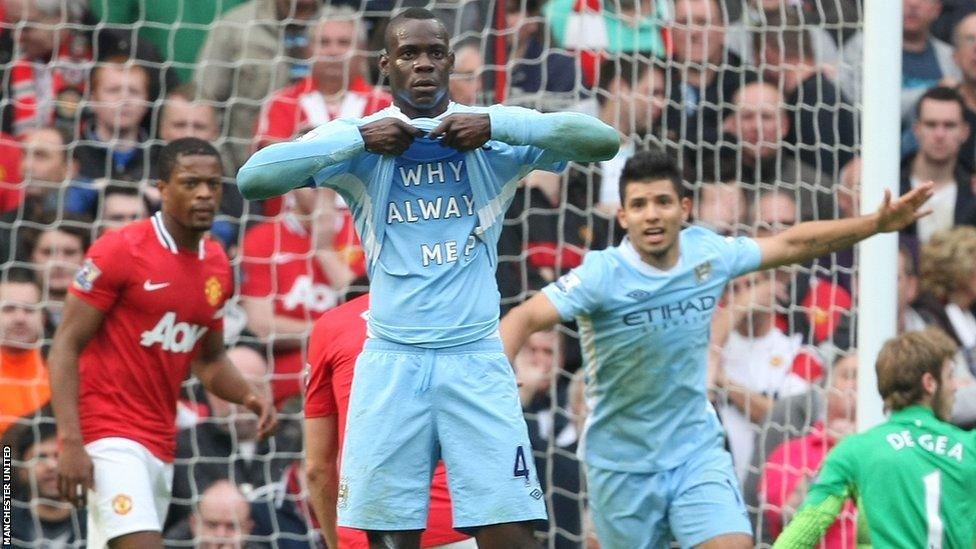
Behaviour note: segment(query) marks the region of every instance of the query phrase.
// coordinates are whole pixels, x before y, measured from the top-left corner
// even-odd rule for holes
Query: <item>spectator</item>
[[[666,74],[662,66],[652,60],[630,60],[623,58],[604,62],[600,68],[596,97],[599,107],[598,114],[601,120],[615,128],[621,136],[621,147],[614,159],[598,163],[599,171],[594,173],[594,188],[599,184],[598,200],[600,209],[607,215],[615,216],[619,205],[619,178],[626,160],[632,156],[640,144],[652,136],[663,138],[666,132],[662,126],[664,108],[666,104]]]
[[[832,179],[836,178],[842,167],[854,156],[855,136],[855,109],[845,99],[831,77],[818,67],[810,32],[802,27],[802,21],[795,15],[770,18],[766,27],[753,33],[756,55],[764,68],[766,80],[782,87],[786,107],[791,123],[789,132],[784,138],[786,142],[797,146],[799,160],[815,168]]]
[[[898,335],[911,331],[923,331],[926,327],[926,321],[912,305],[919,296],[919,280],[915,257],[910,248],[903,242],[899,242],[897,292],[898,302],[897,331]]]
[[[359,20],[357,12],[346,6],[335,7],[329,6],[324,9],[315,27],[312,40],[312,61],[311,75],[290,86],[275,93],[260,116],[255,140],[259,148],[275,142],[289,140],[313,128],[337,118],[360,118],[374,113],[390,105],[393,99],[386,93],[369,85],[364,78],[365,63],[361,53],[366,41],[366,28]]]
[[[905,192],[927,181],[935,182],[933,194],[924,207],[932,210],[932,214],[922,218],[902,232],[916,237],[921,244],[927,242],[934,233],[961,224],[976,225],[976,196],[973,192],[971,179],[972,175],[959,161],[959,149],[967,139],[971,129],[965,119],[965,106],[959,94],[953,89],[945,87],[936,87],[925,92],[918,101],[916,119],[913,130],[919,144],[919,152],[903,162],[900,192]]]
[[[471,44],[459,46],[455,51],[455,63],[450,82],[450,92],[452,100],[458,103],[472,106],[479,105],[481,101],[483,72],[484,68],[483,56],[479,47]]]
[[[140,181],[149,177],[148,147],[147,143],[148,135],[140,125],[148,110],[150,74],[142,65],[132,63],[124,58],[113,57],[97,64],[91,75],[91,101],[89,105],[92,115],[82,131],[82,143],[75,148],[74,153],[79,165],[79,175],[90,180],[102,178],[131,181]]]
[[[340,218],[334,206],[334,192],[323,189],[297,189],[286,197],[286,212],[281,220],[263,222],[248,230],[243,241],[243,283],[241,288],[242,304],[247,314],[247,328],[274,349],[272,385],[275,402],[279,404],[300,392],[299,375],[304,366],[302,346],[314,320],[322,313],[338,304],[338,293],[355,278],[353,271],[334,248]]]
[[[23,175],[24,204],[21,218],[35,219],[45,214],[55,213],[63,209],[70,212],[76,212],[91,191],[88,186],[74,180],[78,166],[71,158],[68,147],[72,137],[65,130],[52,126],[33,129],[25,132],[22,143],[23,153],[21,165],[21,171]]]
[[[105,24],[114,27],[121,27],[128,31],[133,28],[138,29],[139,37],[149,43],[166,56],[163,60],[171,63],[180,82],[189,82],[192,78],[192,71],[207,35],[207,29],[216,17],[247,0],[195,0],[191,2],[180,0],[154,0],[150,2],[139,0],[119,0],[103,1],[98,0],[90,2],[93,15],[100,25]]]
[[[13,442],[3,448],[12,448],[12,460],[16,466],[19,462],[17,481],[22,490],[22,497],[16,498],[4,522],[11,529],[4,532],[6,539],[12,539],[13,547],[83,547],[86,537],[86,510],[74,510],[69,503],[62,501],[59,491],[57,462],[58,448],[57,434],[53,419],[45,418],[38,422],[11,429],[12,439],[5,437],[4,442]]]
[[[235,169],[241,166],[250,154],[252,137],[260,112],[260,107],[273,92],[306,75],[305,65],[307,37],[305,28],[315,17],[320,3],[316,0],[250,0],[224,13],[213,25],[199,57],[194,78],[201,100],[218,104],[223,137],[227,139],[228,154]]]
[[[728,403],[719,409],[726,430],[736,472],[741,483],[745,479],[754,451],[756,434],[776,400],[805,392],[808,387],[809,373],[802,369],[802,343],[800,335],[788,335],[778,328],[774,321],[773,298],[778,292],[775,281],[766,273],[748,275],[734,281],[733,289],[736,300],[733,310],[732,329],[725,340],[717,339],[712,343],[721,347],[721,356],[715,378],[715,385],[727,395]]]
[[[801,335],[805,345],[817,346],[828,357],[837,349],[847,349],[851,346],[853,325],[851,318],[852,299],[850,293],[837,282],[819,275],[815,263],[805,268],[780,268],[776,273],[778,284],[777,301],[789,307],[783,312],[776,315],[777,326],[785,333]],[[780,232],[800,222],[794,193],[777,189],[760,194],[755,203],[753,221],[758,236],[766,236]],[[807,364],[814,369],[806,378],[815,380],[820,375],[815,366]],[[840,268],[835,265],[827,271],[832,278]]]
[[[971,130],[976,127],[976,14],[971,14],[963,18],[955,28],[953,35],[954,51],[954,60],[961,73],[961,79],[958,89],[966,107],[965,112],[966,121]],[[968,138],[961,148],[959,155],[960,162],[971,171],[976,170],[976,132],[970,131]]]
[[[21,239],[23,257],[31,263],[35,279],[42,289],[42,301],[46,318],[45,336],[51,335],[60,322],[61,311],[68,289],[81,265],[90,240],[91,219],[72,216],[64,216],[58,219],[53,216],[48,216],[32,221],[31,226],[24,227],[23,235]]]
[[[960,78],[959,68],[954,64],[952,46],[931,36],[930,30],[941,10],[941,0],[903,0],[901,114],[903,121],[907,121],[920,96],[928,89],[939,84],[954,85]],[[864,36],[862,31],[845,42],[839,82],[845,95],[853,101],[860,100],[863,85],[860,81],[863,56]]]
[[[85,38],[71,24],[78,23],[81,15],[75,2],[65,4],[60,0],[28,0],[25,5],[26,24],[19,33],[19,50],[21,54],[7,71],[2,95],[11,100],[3,109],[2,131],[21,137],[31,129],[57,124],[69,129],[75,127],[78,105],[86,90],[87,69],[91,58],[90,46]]]
[[[564,371],[559,332],[553,331],[532,333],[513,363],[519,384],[519,396],[526,418],[537,471],[543,490],[552,491],[553,497],[550,509],[550,524],[554,524],[558,535],[552,546],[559,548],[577,547],[571,539],[581,535],[581,523],[578,498],[565,494],[577,494],[580,489],[580,464],[575,455],[579,435],[570,408],[570,375]]]
[[[207,485],[188,520],[178,524],[166,532],[165,540],[167,547],[177,547],[186,546],[185,542],[194,541],[197,548],[204,549],[242,549],[246,547],[261,547],[247,541],[251,535],[254,525],[251,515],[251,508],[241,491],[231,480],[218,480]]]
[[[931,28],[931,32],[934,37],[944,42],[949,43],[954,42],[953,34],[958,24],[962,19],[976,11],[976,5],[970,0],[942,0],[942,5],[939,17],[936,19]]]
[[[842,438],[855,431],[857,392],[857,357],[853,354],[838,361],[832,368],[826,393],[826,417],[817,421],[808,435],[786,441],[774,450],[763,467],[758,488],[769,533],[773,539],[781,532],[783,526],[803,501],[810,482],[816,475],[826,455]],[[847,501],[844,514],[828,529],[823,541],[827,548],[856,548],[856,523],[854,506]]]
[[[258,440],[257,417],[241,405],[233,405],[207,392],[206,397],[211,415],[193,427],[180,431],[177,437],[177,451],[173,476],[172,501],[166,524],[174,525],[187,516],[201,489],[223,479],[232,479],[244,494],[249,494],[261,486],[274,482],[290,462],[290,458],[276,453],[276,448],[269,439]],[[247,380],[251,382],[261,395],[269,394],[270,389],[266,361],[260,353],[248,347],[238,346],[227,350],[227,356]]]
[[[716,143],[718,136],[716,130],[729,113],[728,106],[737,90],[744,85],[757,79],[755,73],[746,68],[739,57],[724,48],[725,24],[719,0],[676,0],[674,6],[675,13],[672,25],[672,47],[668,111],[665,115],[667,127],[693,143]]]
[[[976,278],[976,227],[960,226],[934,234],[921,249],[920,260],[921,283],[923,292],[915,304],[917,310],[928,323],[941,329],[954,339],[960,348],[956,356],[956,378],[960,386],[972,384],[976,373],[976,316],[974,310],[976,294],[971,286]]]
[[[508,92],[505,98],[506,104],[520,105],[546,112],[555,112],[569,110],[580,110],[581,92],[583,88],[578,83],[578,70],[577,61],[574,57],[548,47],[548,29],[540,14],[540,0],[507,0],[504,33],[507,48],[506,67],[508,74]]]
[[[784,151],[789,145],[783,142],[790,130],[790,119],[784,111],[782,96],[774,85],[758,82],[745,85],[733,95],[733,104],[736,110],[727,116],[722,127],[726,134],[726,139],[735,145],[723,148],[723,155],[741,164],[740,179],[749,190],[761,187],[774,188],[799,195],[801,220],[833,218],[833,180]]]
[[[817,20],[820,14],[805,12],[798,2],[784,3],[779,0],[748,0],[745,12],[740,16],[739,20],[727,26],[725,42],[726,48],[741,58],[744,64],[751,66],[759,65],[754,54],[754,43],[752,35],[756,30],[767,29],[777,34],[785,30],[780,21],[784,18],[796,19],[790,26],[802,31],[809,41],[805,43],[813,57],[813,66],[836,66],[840,58],[837,46],[837,42],[832,33],[837,33],[833,29],[829,30]],[[824,9],[819,1],[814,7],[814,12]],[[779,27],[776,31],[772,27]]]
[[[104,189],[100,215],[97,221],[97,229],[99,234],[108,229],[117,228],[132,222],[148,217],[148,210],[138,188],[134,186],[110,185]]]
[[[43,328],[42,308],[40,304],[41,290],[29,271],[11,269],[5,272],[0,283],[0,435],[24,416],[33,413],[49,401],[50,395],[48,371],[40,350]]]
[[[748,209],[747,193],[736,178],[737,166],[727,161],[721,161],[718,165],[710,164],[705,166],[701,185],[697,187],[698,196],[694,203],[694,219],[697,224],[704,226],[720,234],[729,236],[737,234],[741,225],[745,223]]]

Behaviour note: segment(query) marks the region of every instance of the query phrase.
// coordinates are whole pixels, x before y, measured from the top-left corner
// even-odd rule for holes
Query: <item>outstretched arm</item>
[[[500,332],[506,355],[510,362],[514,364],[515,357],[532,333],[549,329],[559,323],[561,319],[558,311],[546,295],[540,292],[524,303],[516,307],[503,317],[500,323]]]
[[[492,139],[513,145],[528,145],[547,150],[561,160],[587,162],[609,160],[617,154],[620,144],[620,137],[615,129],[594,117],[575,112],[549,113],[540,113],[531,109],[496,105],[489,109]]]
[[[844,219],[802,223],[771,237],[757,239],[762,255],[760,270],[801,262],[850,247],[874,234],[901,230],[930,212],[919,210],[932,194],[932,183],[928,182],[912,190],[893,202],[889,191],[886,191],[883,203],[874,214]]]

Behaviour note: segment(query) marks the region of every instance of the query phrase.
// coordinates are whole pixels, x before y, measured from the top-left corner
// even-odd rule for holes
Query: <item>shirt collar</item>
[[[174,254],[178,254],[179,250],[175,240],[165,227],[162,216],[162,212],[158,211],[151,218],[152,225],[157,238],[161,246]],[[202,237],[198,244],[198,257],[202,260],[205,256],[205,247]]]
[[[891,413],[890,418],[890,422],[903,423],[910,423],[919,420],[938,420],[935,415],[934,411],[929,407],[922,405],[913,405]]]
[[[622,256],[631,264],[640,271],[645,274],[652,276],[661,276],[675,271],[682,263],[682,256],[679,254],[678,262],[670,269],[666,270],[662,270],[652,266],[647,263],[642,259],[630,240],[626,235],[618,247]]]
[[[388,106],[389,116],[395,117],[409,123],[412,119],[406,115],[395,105]],[[439,115],[432,118],[432,120],[440,120],[448,115],[453,113],[457,106],[456,102],[450,101],[445,111]],[[422,119],[426,117],[418,117]]]

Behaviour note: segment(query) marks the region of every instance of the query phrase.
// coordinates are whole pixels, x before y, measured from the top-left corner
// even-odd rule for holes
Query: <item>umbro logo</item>
[[[639,290],[634,290],[626,294],[629,297],[635,300],[640,301],[646,300],[650,297],[650,293],[646,291],[637,289]]]
[[[144,283],[143,287],[145,291],[150,292],[162,289],[167,287],[171,284],[169,282],[157,283],[153,283],[148,278]]]

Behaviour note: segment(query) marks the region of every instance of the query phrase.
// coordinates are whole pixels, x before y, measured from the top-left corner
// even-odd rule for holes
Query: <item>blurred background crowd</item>
[[[769,235],[806,220],[859,215],[862,4],[856,0],[13,0],[0,0],[0,431],[17,469],[13,526],[15,546],[76,547],[84,544],[85,516],[57,499],[56,443],[45,358],[69,286],[90,243],[103,232],[157,212],[156,157],[163,144],[188,135],[214,142],[222,152],[226,180],[219,220],[212,232],[231,256],[237,283],[233,307],[226,313],[226,341],[233,364],[272,393],[284,419],[274,437],[257,441],[254,417],[187,380],[178,418],[180,430],[173,495],[165,536],[173,548],[202,544],[200,538],[226,538],[239,545],[323,547],[306,498],[301,421],[307,336],[317,316],[367,288],[363,255],[345,203],[329,190],[302,189],[278,199],[247,203],[236,190],[233,176],[252,152],[339,117],[363,117],[391,104],[376,65],[386,20],[402,6],[433,8],[451,31],[456,59],[451,82],[452,100],[466,104],[506,103],[548,111],[574,110],[594,114],[619,131],[622,147],[616,159],[571,167],[562,175],[535,172],[526,178],[515,197],[501,238],[498,277],[503,312],[580,263],[586,251],[618,244],[623,235],[616,220],[619,175],[626,159],[648,143],[668,148],[681,162],[696,222],[723,234]],[[932,214],[903,232],[897,265],[858,266],[850,251],[735,281],[721,307],[730,328],[713,340],[709,380],[760,543],[770,541],[795,509],[828,449],[853,429],[856,398],[856,278],[877,269],[898,269],[898,330],[939,325],[959,343],[956,423],[969,428],[976,420],[976,0],[903,0],[901,190],[933,180]],[[542,547],[593,547],[576,447],[587,406],[576,327],[533,335],[515,363],[521,396],[552,520],[538,531]],[[856,510],[850,508],[832,530],[824,546],[854,548]]]

